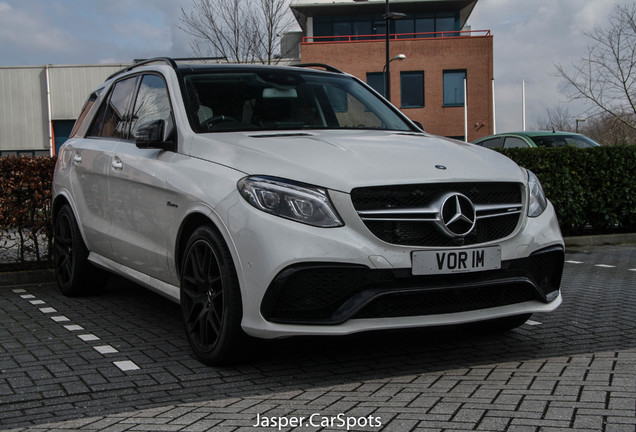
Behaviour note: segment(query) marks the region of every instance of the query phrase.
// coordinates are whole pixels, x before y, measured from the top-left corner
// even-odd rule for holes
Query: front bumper
[[[563,247],[558,246],[538,251],[526,258],[504,261],[501,269],[476,273],[429,276],[412,276],[410,269],[373,269],[358,265],[319,263],[304,263],[291,266],[279,273],[270,286],[262,302],[261,313],[266,320],[278,323],[316,325],[338,325],[350,319],[390,318],[458,313],[520,304],[526,302],[537,301],[548,304],[558,298],[564,260]]]
[[[498,245],[501,249],[502,269],[497,271],[474,272],[461,275],[431,276],[411,276],[412,252],[416,250],[439,250],[439,248],[422,248],[392,245],[375,238],[359,218],[347,193],[333,193],[331,197],[345,222],[345,227],[328,229],[312,227],[290,221],[256,210],[237,194],[228,197],[222,217],[228,221],[226,235],[237,268],[243,304],[242,328],[249,335],[262,338],[273,338],[300,335],[343,335],[362,331],[457,324],[523,314],[553,311],[562,302],[558,288],[563,261],[563,242],[552,204],[537,218],[524,218],[515,232],[507,238],[479,246]],[[537,270],[532,266],[542,266],[539,258],[546,256],[554,264],[547,283],[541,279],[545,269]],[[387,302],[392,304],[390,309],[384,306]]]

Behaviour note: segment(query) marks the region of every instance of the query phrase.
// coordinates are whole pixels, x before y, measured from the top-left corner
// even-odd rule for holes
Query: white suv
[[[522,324],[532,313],[552,311],[561,303],[560,282],[564,258],[564,245],[552,205],[546,199],[535,175],[489,149],[426,134],[403,114],[358,79],[329,67],[289,67],[183,64],[165,58],[139,63],[114,75],[90,95],[69,140],[61,149],[53,180],[56,279],[64,295],[78,295],[105,280],[94,268],[104,269],[130,279],[180,303],[187,338],[196,356],[205,363],[218,364],[237,359],[249,337],[270,338],[298,335],[339,335],[362,331],[467,323],[487,320],[507,329]]]

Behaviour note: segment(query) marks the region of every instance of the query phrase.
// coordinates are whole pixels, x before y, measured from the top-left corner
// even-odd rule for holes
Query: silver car
[[[178,64],[170,59],[157,59],[132,66],[114,75],[90,95],[70,138],[60,151],[54,178],[54,205],[55,260],[58,285],[66,295],[78,295],[106,279],[95,275],[95,267],[122,276],[180,303],[186,336],[197,359],[212,365],[240,359],[250,337],[271,338],[299,335],[340,335],[369,330],[392,329],[490,321],[505,329],[521,325],[533,313],[553,311],[561,302],[560,284],[565,248],[554,211],[535,176],[503,156],[485,148],[427,134],[360,80],[331,68]]]

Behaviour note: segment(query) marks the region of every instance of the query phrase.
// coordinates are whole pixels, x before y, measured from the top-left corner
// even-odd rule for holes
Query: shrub
[[[590,149],[564,148],[533,148],[505,149],[500,151],[519,164],[535,173],[540,180],[548,198],[554,204],[562,231],[564,235],[581,234],[595,234],[611,232],[636,232],[636,182],[634,178],[634,171],[636,167],[636,146],[604,146]]]
[[[47,157],[6,157],[0,159],[0,258],[3,263],[32,263],[44,265],[50,264],[52,257],[51,212],[51,187],[55,158]]]

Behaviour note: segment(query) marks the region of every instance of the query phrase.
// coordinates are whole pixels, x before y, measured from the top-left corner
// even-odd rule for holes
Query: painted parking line
[[[565,264],[580,265],[585,264],[592,265],[595,267],[599,268],[614,269],[624,270],[626,269],[623,267],[619,267],[615,265],[599,263],[597,264],[589,263],[583,262],[585,261],[571,260],[565,260]],[[632,272],[636,272],[636,268],[627,268],[626,270]]]
[[[531,326],[535,326],[542,325],[543,323],[536,321],[532,320],[528,320],[524,323]]]
[[[48,316],[57,323],[69,323],[71,319],[63,315],[50,315],[57,313],[56,309],[49,306],[39,308],[40,312]],[[37,306],[45,305],[46,302],[29,293],[24,289],[14,289],[13,292],[20,295],[21,298],[27,301],[32,305]],[[112,364],[124,372],[132,371],[142,369],[132,361],[127,360],[115,361]],[[105,356],[109,354],[115,354],[120,352],[110,345],[99,345],[93,347],[97,352]],[[98,336],[91,333],[83,333],[77,335],[78,338],[87,343],[98,341],[101,339]],[[64,324],[63,327],[70,332],[79,332],[85,330],[82,326],[75,324]]]

